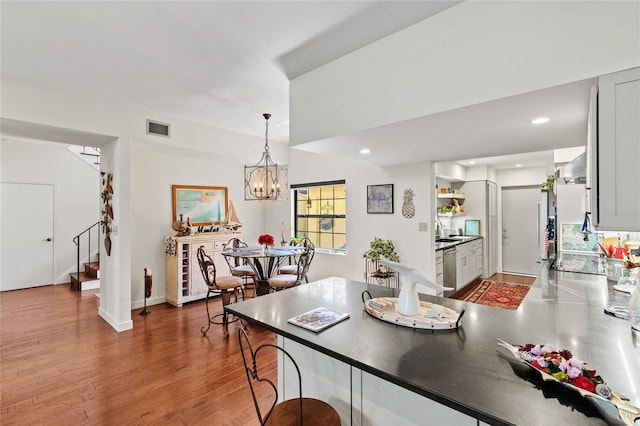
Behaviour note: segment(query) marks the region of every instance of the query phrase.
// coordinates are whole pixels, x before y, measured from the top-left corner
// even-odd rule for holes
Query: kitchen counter
[[[456,236],[447,238],[448,240],[453,239],[457,241],[452,241],[440,242],[436,240],[435,246],[435,250],[441,250],[455,246],[461,244],[483,238],[478,236]]]
[[[424,411],[424,424],[438,424],[427,405],[435,403],[471,419],[475,425],[476,419],[492,424],[536,425],[541,424],[566,425],[605,425],[603,418],[618,419],[615,409],[607,402],[596,405],[555,383],[541,382],[538,375],[527,367],[510,359],[496,345],[498,337],[513,344],[549,343],[560,349],[567,349],[598,372],[611,388],[628,396],[632,405],[640,406],[640,334],[632,332],[628,321],[604,314],[604,305],[628,303],[629,295],[615,291],[603,276],[548,270],[546,265],[518,310],[512,311],[433,296],[421,295],[421,299],[438,303],[459,310],[467,308],[461,329],[436,331],[416,330],[383,322],[366,314],[360,294],[366,289],[375,297],[398,295],[397,290],[334,277],[228,306],[228,311],[271,330],[286,339],[356,369],[394,386],[401,391],[423,398],[424,403],[411,404],[412,409]],[[350,313],[350,318],[319,333],[314,333],[287,323],[287,319],[319,306]],[[400,410],[389,399],[393,391],[380,400],[388,405],[387,414]],[[353,420],[356,409],[348,397],[333,404],[351,404],[351,421],[359,425],[360,419]],[[377,406],[371,405],[358,416],[370,415]],[[371,424],[384,424],[378,417],[366,421]]]

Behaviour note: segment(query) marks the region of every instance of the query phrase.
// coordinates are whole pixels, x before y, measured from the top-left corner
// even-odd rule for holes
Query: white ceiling
[[[288,141],[288,80],[459,3],[452,1],[258,1],[148,2],[23,2],[1,1],[1,70],[4,75],[98,97],[127,103],[164,114],[258,136],[264,133],[263,111],[272,113],[270,136],[272,140]],[[590,80],[434,115],[363,132],[306,144],[298,148],[338,155],[379,165],[401,164],[425,160],[443,161],[545,150],[585,144]],[[537,115],[548,115],[552,121],[545,126],[535,127],[528,122]],[[358,152],[365,142],[373,152],[365,158]]]

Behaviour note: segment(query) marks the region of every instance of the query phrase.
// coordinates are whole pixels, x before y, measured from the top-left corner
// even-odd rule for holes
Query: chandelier
[[[256,165],[252,166],[244,166],[245,172],[245,200],[283,200],[288,199],[288,170],[280,166],[272,161],[269,151],[268,138],[268,121],[271,116],[268,112],[262,115],[265,119],[265,145],[262,157]]]

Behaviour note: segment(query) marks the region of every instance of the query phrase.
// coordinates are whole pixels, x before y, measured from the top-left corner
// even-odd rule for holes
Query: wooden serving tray
[[[454,329],[460,326],[460,320],[464,312],[459,313],[450,308],[428,302],[420,301],[420,314],[413,316],[408,316],[401,314],[397,311],[397,298],[386,297],[370,299],[365,301],[365,310],[372,316],[387,322],[407,327],[423,329]],[[440,311],[440,318],[436,315]]]

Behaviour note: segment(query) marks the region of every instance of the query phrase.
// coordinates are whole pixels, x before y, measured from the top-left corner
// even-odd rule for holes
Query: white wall
[[[547,178],[547,171],[545,167],[528,167],[526,168],[502,169],[496,170],[495,175],[496,182],[499,187],[520,186],[541,185]]]
[[[310,281],[332,276],[339,276],[360,281],[364,280],[365,263],[362,254],[367,250],[374,237],[393,240],[401,261],[412,266],[428,278],[434,280],[435,255],[432,230],[434,206],[433,197],[433,173],[431,163],[421,163],[397,167],[383,168],[373,167],[363,163],[347,161],[339,158],[322,156],[295,149],[290,151],[290,161],[289,170],[290,182],[295,184],[345,179],[347,188],[347,255],[340,255],[317,253],[309,273]],[[394,183],[394,214],[366,214],[366,185]],[[282,220],[291,223],[289,209],[278,203],[272,203],[265,207],[266,213],[265,231],[278,236]],[[414,218],[406,219],[401,214],[403,191],[412,187],[415,193],[414,201],[416,212]],[[418,222],[428,222],[429,232],[418,232]]]
[[[559,85],[638,66],[640,62],[640,19],[640,2],[580,1],[558,2],[512,1],[466,1],[425,20],[382,39],[292,80],[290,90],[291,144],[298,144],[349,133]]]
[[[137,166],[132,168],[131,184],[133,200],[131,214],[134,226],[131,233],[132,306],[138,307],[143,305],[144,285],[143,274],[144,268],[150,268],[153,272],[153,292],[148,304],[161,303],[165,301],[166,289],[166,277],[164,247],[164,237],[176,233],[171,229],[172,219],[172,185],[225,186],[243,224],[242,230],[244,239],[250,244],[257,241],[257,236],[263,232],[263,205],[258,201],[244,201],[243,189],[243,165],[227,153],[215,153],[181,149],[163,146],[146,142],[131,142],[131,163]],[[274,236],[278,235],[275,230],[268,229]],[[259,156],[257,152],[256,162]]]
[[[54,215],[54,270],[55,284],[70,282],[69,273],[76,271],[76,247],[71,239],[99,220],[99,172],[68,150],[67,144],[28,140],[14,140],[10,138],[3,138],[1,142],[0,170],[1,170],[0,180],[4,182],[45,182],[55,184]],[[9,206],[2,206],[2,208],[16,208]],[[81,256],[86,256],[86,252],[82,251]]]
[[[18,80],[2,75],[2,118],[102,135],[112,135],[116,139],[102,147],[102,170],[114,173],[114,223],[119,229],[118,234],[112,233],[112,256],[101,253],[101,284],[100,315],[117,330],[121,331],[131,327],[130,313],[132,308],[140,304],[142,267],[150,267],[159,273],[165,267],[158,264],[157,254],[151,251],[147,253],[134,249],[133,233],[145,235],[145,241],[161,241],[169,234],[172,217],[169,209],[163,217],[138,212],[157,208],[133,197],[147,190],[164,198],[164,205],[171,200],[170,188],[164,186],[169,178],[179,180],[178,184],[190,184],[192,179],[204,182],[206,175],[217,184],[241,178],[244,164],[253,164],[259,160],[264,144],[263,137],[255,137],[137,109],[129,106]],[[160,167],[153,163],[157,158],[140,155],[145,149],[136,147],[137,142],[186,151],[173,171],[164,170],[170,161],[165,154],[159,154]],[[250,235],[260,234],[264,220],[262,204],[254,202],[245,210],[237,205],[241,219],[247,224],[245,231]],[[145,134],[145,123],[148,118],[172,124],[170,139]],[[274,161],[285,164],[288,160],[288,145],[274,142],[270,146]],[[212,161],[207,171],[200,165],[192,173],[191,166],[204,157],[204,152],[221,160]],[[256,123],[262,129],[265,121],[257,116]],[[154,290],[155,302],[163,296]],[[74,214],[69,210],[63,209],[59,214]],[[240,176],[230,174],[233,168]],[[158,287],[160,277],[153,280]],[[152,229],[148,234],[144,234],[146,228]],[[139,180],[142,188],[137,187]]]

